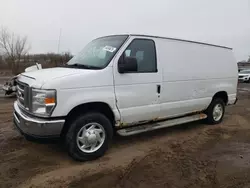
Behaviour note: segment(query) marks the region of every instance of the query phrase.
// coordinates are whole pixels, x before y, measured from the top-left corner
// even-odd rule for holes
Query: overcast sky
[[[27,35],[31,46],[31,53],[57,52],[60,27],[62,32],[61,35],[60,52],[69,51],[74,54],[81,50],[85,44],[94,38],[103,35],[125,33],[132,33],[156,35],[168,37],[174,37],[211,43],[233,47],[237,60],[247,59],[250,54],[250,0],[87,0],[4,0],[0,0],[0,24],[19,34]]]

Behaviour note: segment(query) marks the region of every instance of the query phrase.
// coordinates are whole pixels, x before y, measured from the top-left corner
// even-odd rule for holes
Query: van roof
[[[185,42],[200,44],[205,45],[217,47],[224,48],[232,50],[233,48],[228,47],[224,46],[218,45],[207,43],[195,41],[188,40],[175,38],[171,38],[158,36],[145,35],[139,34],[130,34],[130,36],[141,36],[148,37],[159,38],[173,40]]]
[[[134,34],[121,34],[120,36],[125,36],[123,35],[132,36],[146,37],[159,38],[171,40],[186,42],[198,44],[210,46],[222,48],[232,50],[234,49],[229,47],[218,45],[207,43],[195,41],[188,40],[175,38],[166,37],[156,36],[150,35]],[[109,35],[112,36],[118,36],[120,35]]]

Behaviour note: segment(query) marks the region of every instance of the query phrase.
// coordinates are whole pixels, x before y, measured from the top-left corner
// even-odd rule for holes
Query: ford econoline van
[[[198,42],[169,38],[141,35],[115,35],[98,38],[89,43],[63,67],[50,68],[19,74],[17,81],[17,100],[14,104],[14,124],[26,138],[48,138],[61,137],[65,142],[70,156],[77,160],[83,161],[95,159],[101,156],[106,152],[115,133],[124,136],[128,136],[140,133],[203,119],[210,124],[219,124],[223,119],[226,105],[236,104],[237,97],[238,67],[231,48]]]

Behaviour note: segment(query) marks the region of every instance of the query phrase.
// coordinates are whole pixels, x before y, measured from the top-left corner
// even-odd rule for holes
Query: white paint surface
[[[195,111],[200,111],[208,107],[214,95],[220,91],[226,91],[229,98],[229,103],[233,103],[236,99],[237,81],[238,77],[237,66],[231,50],[223,48],[180,41],[165,39],[137,36],[131,36],[122,47],[107,67],[101,70],[91,70],[68,68],[61,68],[45,69],[33,72],[24,73],[19,79],[33,87],[37,87],[45,89],[57,89],[57,105],[52,116],[66,116],[72,108],[78,105],[91,102],[103,102],[109,105],[115,115],[116,120],[120,120],[124,123],[128,124],[130,123],[158,118],[172,117]],[[158,72],[154,73],[128,73],[122,74],[118,73],[117,67],[118,59],[130,43],[135,38],[147,38],[155,41],[157,54]],[[161,85],[161,93],[157,94],[157,85]]]

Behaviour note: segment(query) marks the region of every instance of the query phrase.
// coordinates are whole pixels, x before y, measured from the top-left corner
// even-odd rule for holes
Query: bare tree
[[[29,48],[27,42],[27,37],[25,36],[21,36],[14,34],[16,33],[11,32],[7,29],[3,27],[0,30],[0,49],[6,58],[11,68],[13,73],[17,73],[19,70],[19,65],[21,61],[21,60],[28,52]]]

